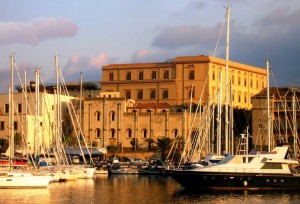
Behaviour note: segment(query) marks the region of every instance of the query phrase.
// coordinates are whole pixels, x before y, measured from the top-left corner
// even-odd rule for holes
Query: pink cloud
[[[40,42],[44,40],[55,38],[64,37],[74,36],[78,29],[77,25],[71,21],[64,18],[55,18],[50,17],[46,18],[40,18],[36,19],[26,22],[0,22],[0,44],[6,44],[19,43],[32,45],[36,45]]]

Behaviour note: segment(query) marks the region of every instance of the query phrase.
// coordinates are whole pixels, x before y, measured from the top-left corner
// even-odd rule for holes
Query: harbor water
[[[45,189],[1,189],[0,203],[34,203],[38,204],[42,203],[69,204],[83,204],[87,203],[92,204],[107,204],[125,204],[130,203],[153,204],[162,203],[160,204],[171,203],[258,203],[262,203],[266,204],[271,203],[300,203],[300,191],[215,191],[206,191],[194,192],[188,191],[183,188],[171,178],[166,176],[156,175],[113,175],[109,176],[105,175],[95,175],[93,179],[84,179],[62,183],[52,183]]]

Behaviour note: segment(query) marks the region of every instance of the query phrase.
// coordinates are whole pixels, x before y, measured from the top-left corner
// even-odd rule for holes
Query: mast
[[[36,68],[35,75],[36,79],[35,89],[35,95],[36,99],[35,110],[35,132],[36,134],[34,136],[34,155],[37,156],[38,156],[38,143],[40,128],[39,129],[40,125],[39,116],[40,115],[39,110],[40,109],[39,104],[39,68]]]
[[[229,95],[229,87],[228,78],[229,78],[228,74],[229,54],[229,38],[230,34],[229,30],[230,18],[230,7],[227,7],[226,11],[227,17],[227,27],[226,44],[226,69],[225,86],[225,123],[225,152],[228,153],[228,148],[229,144],[228,144],[229,122],[229,115],[228,111],[229,99],[228,101]]]
[[[13,93],[14,91],[14,71],[13,73],[14,65],[14,55],[13,53],[10,57],[11,73],[11,84],[9,88],[9,113],[10,121],[9,119],[10,129],[10,159],[15,157],[14,144],[14,107],[13,109],[14,105]]]
[[[267,116],[268,122],[267,120],[268,127],[267,132],[268,130],[268,151],[271,151],[271,125],[270,108],[270,101],[269,84],[269,63],[268,59],[266,63],[267,69]]]

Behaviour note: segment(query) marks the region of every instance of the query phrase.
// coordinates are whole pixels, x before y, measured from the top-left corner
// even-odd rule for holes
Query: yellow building
[[[39,153],[49,151],[54,144],[53,143],[57,131],[56,124],[57,118],[55,113],[57,101],[57,96],[50,94],[40,92],[38,96],[39,104],[39,109],[37,113],[36,105],[38,104],[35,92],[32,92],[27,94],[26,100],[24,93],[14,93],[14,99],[13,103],[14,111],[14,132],[19,135],[21,140],[19,145],[16,146],[15,150],[19,150],[19,153],[34,153],[35,144]],[[0,94],[0,140],[10,141],[9,109],[9,98],[8,94]],[[62,124],[60,128],[64,130],[68,128],[68,124],[70,120],[68,112],[68,105],[73,97],[61,95],[59,100],[61,101],[60,108]]]
[[[180,56],[164,62],[154,63],[113,64],[102,67],[102,91],[107,92],[120,92],[120,96],[126,99],[132,99],[139,103],[167,103],[171,105],[178,105],[187,104],[191,102],[197,104],[201,97],[201,103],[205,104],[209,96],[211,102],[217,103],[220,87],[222,87],[222,102],[224,105],[226,92],[226,60],[210,56],[199,55],[197,56]],[[231,88],[228,86],[228,93],[232,92],[232,102],[234,108],[239,108],[252,109],[251,97],[261,91],[266,85],[266,70],[261,68],[251,66],[235,62],[229,61],[228,66],[228,84],[231,82]]]

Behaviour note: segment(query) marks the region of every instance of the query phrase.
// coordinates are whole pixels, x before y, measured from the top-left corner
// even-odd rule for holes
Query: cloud
[[[74,36],[78,29],[77,25],[71,21],[64,18],[57,18],[50,17],[46,18],[42,18],[34,19],[30,21],[26,22],[10,22],[12,21],[4,22],[0,22],[0,44],[10,44],[17,43],[26,44],[34,46],[44,40],[56,38]]]
[[[296,10],[292,10],[287,7],[279,7],[262,16],[258,15],[253,24],[245,25],[237,19],[232,19],[230,25],[230,60],[264,68],[266,59],[269,58],[272,70],[277,85],[286,86],[292,81],[299,81],[298,72],[299,65],[298,60],[300,51],[300,42],[299,38],[300,28],[300,9]],[[172,58],[179,55],[185,55],[212,54],[217,42],[218,37],[222,24],[218,23],[212,26],[184,25],[168,27],[162,30],[153,38],[152,45],[155,48],[159,48],[161,53],[173,54]],[[218,57],[225,58],[225,41],[226,27],[225,25],[221,39],[219,43],[216,55]],[[147,58],[158,56],[156,53],[149,52]],[[134,55],[137,60],[139,55]]]
[[[182,25],[178,26],[168,27],[162,30],[154,39],[152,43],[153,46],[165,49],[177,49],[182,48],[193,47],[197,46],[203,48],[211,47],[213,43],[215,43],[216,42],[219,31],[217,27],[207,27],[196,25]]]
[[[75,81],[79,80],[80,74],[82,71],[84,80],[87,79],[90,81],[100,81],[101,79],[101,70],[102,66],[111,63],[116,63],[119,59],[119,58],[115,56],[111,57],[106,54],[107,53],[101,52],[92,57],[88,57],[79,55],[73,55],[62,69],[63,75],[65,79],[65,81]]]

